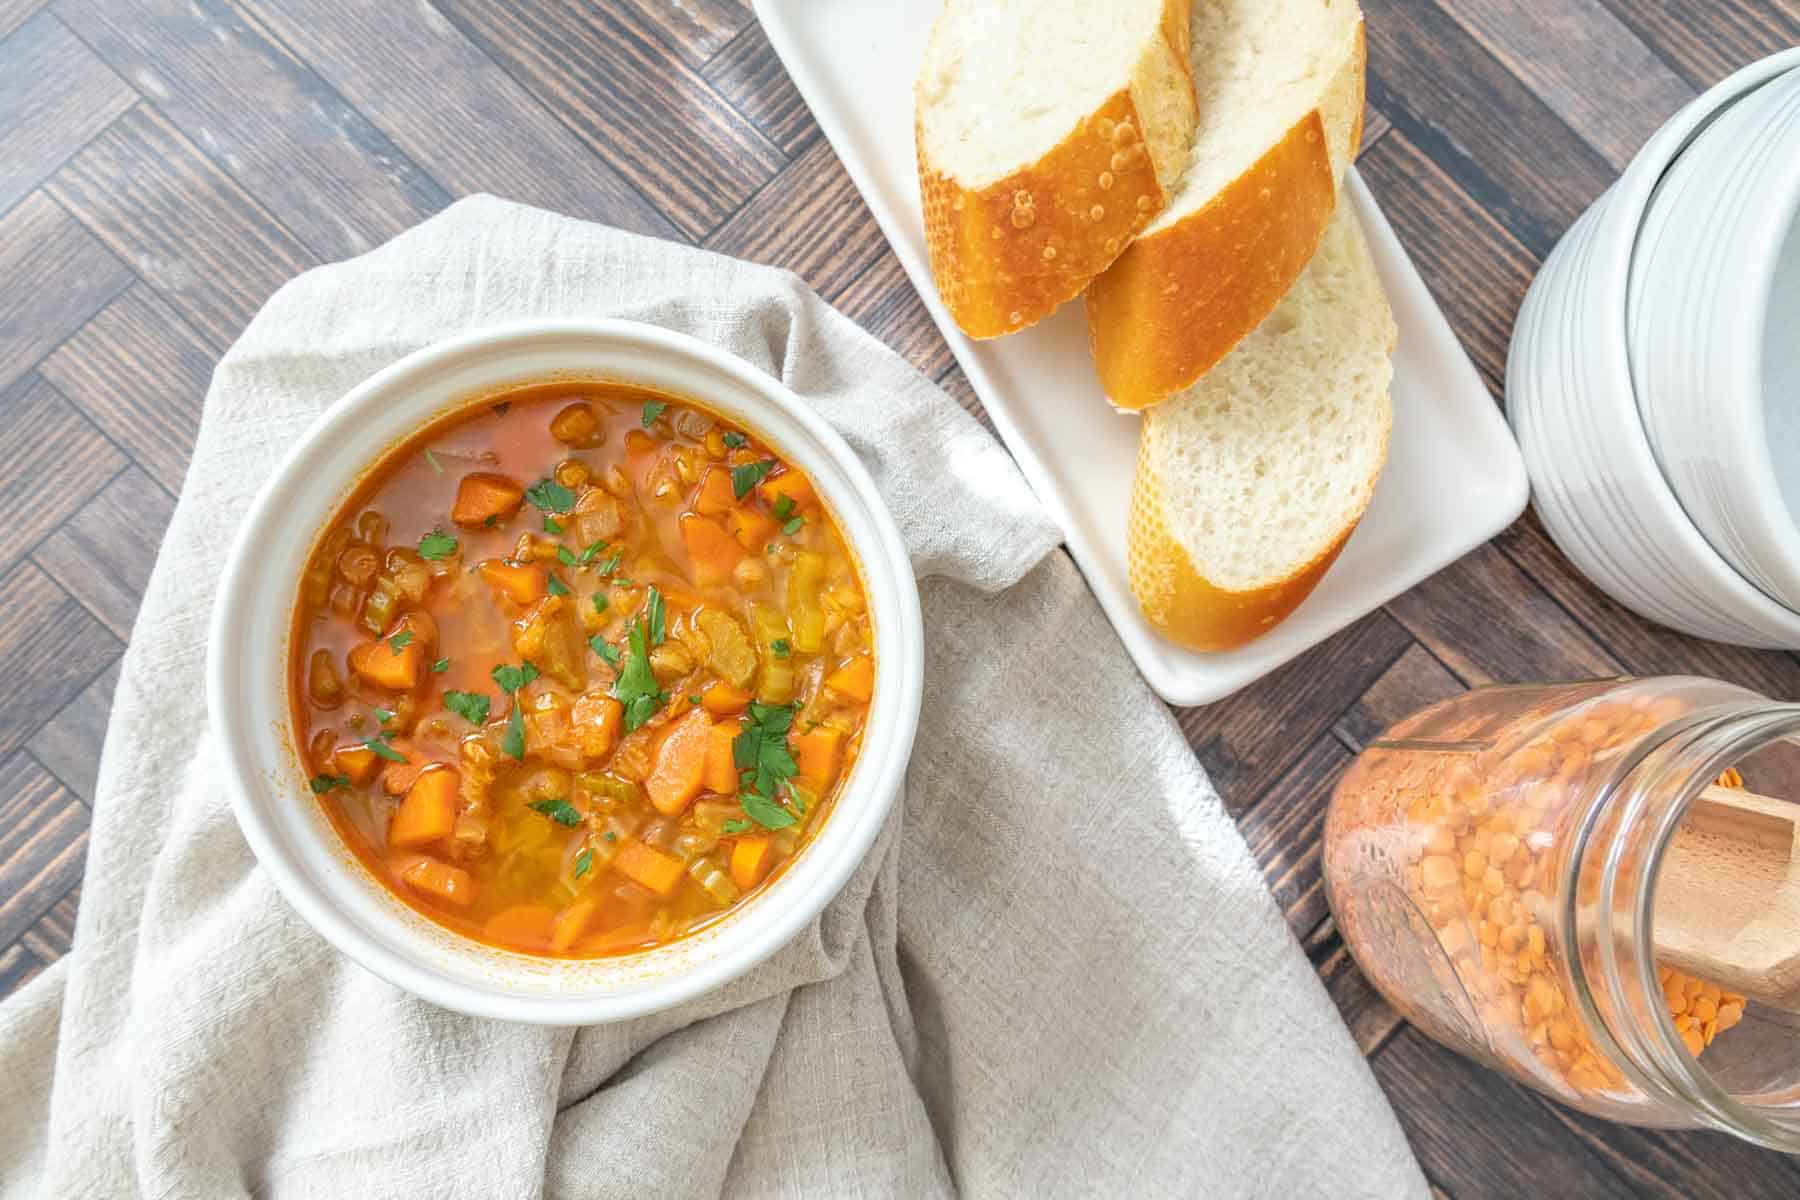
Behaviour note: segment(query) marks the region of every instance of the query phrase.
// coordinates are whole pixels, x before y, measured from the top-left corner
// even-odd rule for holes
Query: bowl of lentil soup
[[[395,984],[436,1003],[475,1015],[561,1025],[621,1019],[674,1005],[734,978],[787,942],[842,888],[881,828],[910,754],[922,688],[922,633],[909,556],[866,470],[841,438],[778,381],[706,343],[633,321],[535,322],[473,333],[424,349],[386,368],[334,404],[292,449],[258,496],[235,539],[213,615],[208,684],[235,812],[253,851],[295,909],[340,950]]]

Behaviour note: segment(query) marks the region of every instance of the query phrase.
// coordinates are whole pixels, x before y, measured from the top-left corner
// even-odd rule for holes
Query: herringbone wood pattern
[[[10,701],[0,712],[0,996],[70,949],[97,761],[114,683],[148,565],[182,482],[211,365],[280,282],[312,265],[365,251],[467,192],[485,191],[791,268],[969,405],[972,393],[742,0],[447,0],[405,5],[338,0],[0,0],[0,515],[0,670]],[[1548,1191],[1557,1195],[1794,1196],[1800,1167],[1719,1137],[1630,1131],[1577,1117],[1439,1048],[1402,1024],[1362,980],[1333,931],[1320,888],[1316,839],[1329,786],[1364,740],[1417,706],[1479,682],[1686,670],[1739,679],[1787,699],[1800,695],[1800,658],[1699,644],[1646,625],[1587,586],[1528,515],[1504,535],[1229,702],[1178,714],[1442,1193],[1462,1197]],[[1362,169],[1497,396],[1513,314],[1539,260],[1651,131],[1692,94],[1739,64],[1800,40],[1800,0],[1367,0],[1370,108]]]

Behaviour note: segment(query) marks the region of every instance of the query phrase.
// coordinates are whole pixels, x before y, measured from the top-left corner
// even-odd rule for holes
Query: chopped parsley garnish
[[[589,645],[597,655],[610,665],[617,667],[620,660],[620,652],[598,635],[594,635],[589,640]]]
[[[778,497],[773,508],[773,514],[776,520],[785,522],[794,512],[795,505],[791,496],[783,494]]]
[[[392,719],[394,715],[393,711],[382,708],[376,708],[372,710],[378,721],[383,724]]]
[[[605,831],[602,836],[607,842],[612,843],[617,841],[617,834],[612,831]]]
[[[435,473],[442,474],[443,470],[431,450],[427,449],[423,453],[424,458]]]
[[[791,653],[790,642],[786,639],[776,639],[771,644],[771,649],[776,657],[785,659],[789,657]]]
[[[393,749],[381,738],[372,738],[363,742],[362,746],[376,754],[380,758],[391,762],[406,763],[407,759],[404,755]]]
[[[483,523],[485,527],[491,528],[496,526],[499,522],[499,514],[490,514],[485,518]]]
[[[722,832],[728,835],[741,833],[749,831],[752,827],[750,821],[735,818],[725,821],[722,827]]]
[[[418,552],[421,558],[432,561],[438,561],[448,557],[456,551],[458,542],[456,538],[435,530],[422,537],[418,545]]]
[[[314,794],[324,794],[335,789],[350,789],[351,781],[347,775],[325,775],[321,774],[313,777],[309,782],[309,786]]]
[[[550,516],[546,515],[543,519],[543,531],[549,534],[559,534],[563,532],[564,527]]]
[[[543,478],[526,490],[526,497],[535,506],[547,513],[567,513],[574,507],[575,497],[572,491],[549,478]]]
[[[629,649],[623,668],[613,686],[612,695],[623,705],[623,727],[627,734],[640,728],[666,700],[666,696],[657,685],[650,667],[645,622],[640,618],[631,624],[628,635]]]
[[[784,534],[791,537],[800,531],[804,524],[804,517],[796,515],[782,525],[782,530]]]
[[[578,565],[578,561],[574,555],[566,547],[559,545],[556,549],[556,557],[559,562],[566,566],[573,567]]]
[[[623,551],[619,550],[612,554],[609,558],[595,566],[595,570],[601,575],[608,575],[617,570],[622,560]]]
[[[744,729],[733,741],[733,759],[741,778],[740,801],[750,819],[767,829],[780,829],[795,823],[796,818],[773,799],[799,771],[786,742],[795,712],[795,706],[766,705],[752,701]]]
[[[573,873],[574,878],[579,879],[585,876],[592,868],[593,854],[592,849],[584,849],[576,856]]]
[[[573,828],[581,824],[582,816],[565,797],[532,802],[528,807],[567,827]]]
[[[400,632],[387,639],[391,649],[397,653],[412,642],[415,636],[412,630],[408,629]]]
[[[535,666],[528,662],[519,667],[514,667],[509,664],[502,664],[494,668],[490,675],[501,689],[509,694],[515,692],[538,677],[539,673]]]
[[[595,593],[591,598],[593,606],[598,614],[604,615],[608,607],[608,599],[604,593]]]
[[[441,673],[446,672],[450,664],[450,660],[447,656],[437,660],[429,666],[430,673]]]
[[[445,707],[475,725],[482,725],[487,721],[490,711],[490,698],[484,694],[464,691],[448,690],[442,695]]]
[[[506,729],[502,741],[502,751],[520,762],[525,758],[524,724],[521,705],[517,694],[518,690],[538,677],[539,672],[536,667],[527,662],[516,668],[508,664],[497,665],[490,675],[502,690],[512,696],[512,701]]]
[[[699,706],[702,702],[702,697],[696,693],[690,693],[687,698],[691,706]]]
[[[797,818],[773,800],[754,792],[740,795],[740,801],[747,815],[758,824],[769,830],[776,830],[795,824]]]
[[[551,573],[547,580],[547,593],[552,596],[565,596],[571,594],[571,590],[555,573]]]
[[[592,543],[583,549],[579,556],[579,561],[583,566],[592,562],[598,554],[607,548],[607,543],[603,540]]]
[[[645,403],[642,409],[642,425],[648,429],[662,414],[669,407],[667,402],[653,400]]]
[[[652,647],[661,645],[666,639],[666,615],[664,598],[655,586],[650,585],[645,606],[645,615],[649,640]]]
[[[731,478],[734,495],[737,499],[742,499],[762,480],[771,472],[776,464],[772,458],[732,467]]]
[[[730,431],[723,434],[723,442],[728,448],[739,449],[748,445],[748,439],[741,433],[734,431]]]

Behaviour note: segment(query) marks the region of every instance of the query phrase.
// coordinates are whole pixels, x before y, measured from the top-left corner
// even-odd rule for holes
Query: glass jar
[[[1341,935],[1365,974],[1404,1017],[1438,1041],[1585,1112],[1637,1125],[1719,1128],[1771,1148],[1800,1153],[1800,1018],[1661,964],[1653,947],[1658,873],[1700,793],[1715,781],[1776,797],[1800,798],[1800,705],[1779,704],[1741,687],[1693,676],[1484,688],[1441,702],[1393,726],[1352,764],[1334,792],[1324,834],[1323,867],[1328,897]]]

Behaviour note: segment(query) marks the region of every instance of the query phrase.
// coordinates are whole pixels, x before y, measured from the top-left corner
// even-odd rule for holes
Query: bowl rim
[[[910,554],[871,474],[841,435],[781,381],[734,354],[685,333],[625,318],[535,318],[481,326],[426,345],[391,362],[333,401],[287,449],[248,507],[226,558],[208,627],[207,697],[209,724],[218,738],[229,802],[244,837],[289,904],[334,947],[390,983],[442,1007],[479,1017],[564,1026],[621,1020],[665,1009],[715,990],[752,969],[794,939],[834,898],[866,858],[901,788],[916,734],[923,691],[924,630]],[[284,489],[304,464],[323,451],[359,479],[399,444],[391,440],[371,455],[346,436],[360,414],[467,358],[477,367],[491,356],[498,377],[506,354],[526,354],[535,343],[592,340],[600,354],[623,344],[724,376],[755,404],[764,404],[820,447],[861,505],[859,517],[874,532],[874,543],[850,542],[872,592],[892,592],[876,621],[896,634],[882,661],[887,678],[895,681],[884,738],[866,741],[848,792],[840,797],[834,819],[853,817],[844,845],[808,873],[785,903],[745,912],[739,927],[720,935],[716,950],[679,970],[606,994],[511,995],[433,970],[407,950],[396,925],[379,936],[333,902],[332,888],[313,879],[295,859],[261,800],[251,750],[225,734],[245,652],[228,635],[234,598],[249,589],[261,569],[252,550],[269,530],[303,523],[309,546],[331,513],[283,511]],[[480,388],[412,423],[419,427],[480,397]],[[448,935],[469,946],[493,949],[453,932]],[[589,962],[520,956],[538,963]],[[853,813],[845,811],[847,794],[859,797]],[[792,455],[779,436],[772,443]]]

